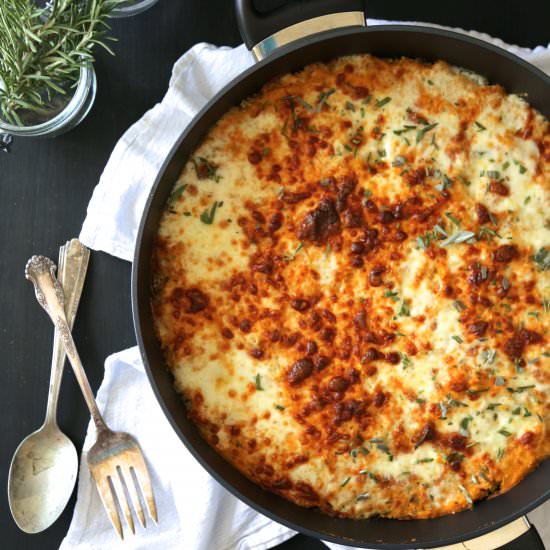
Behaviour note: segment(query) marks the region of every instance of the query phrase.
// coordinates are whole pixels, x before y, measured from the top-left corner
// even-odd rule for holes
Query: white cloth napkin
[[[255,512],[231,495],[208,475],[179,441],[164,416],[147,381],[137,347],[110,356],[105,362],[105,376],[98,393],[98,404],[110,426],[116,430],[128,431],[138,437],[150,467],[159,513],[159,525],[143,530],[138,526],[138,535],[119,542],[104,512],[86,466],[85,456],[94,439],[94,427],[90,422],[81,461],[77,502],[69,531],[61,546],[61,550],[115,549],[119,548],[157,550],[260,550],[270,548],[293,536],[294,532]],[[253,64],[253,57],[242,45],[236,48],[218,47],[203,43],[193,47],[176,62],[167,92],[163,100],[149,111],[122,136],[112,154],[91,199],[80,236],[81,241],[89,247],[131,261],[139,223],[148,194],[164,159],[183,129],[212,96],[234,77]],[[485,34],[470,31],[472,35],[507,49],[550,73],[550,47],[539,47],[533,50],[508,45]],[[538,509],[531,517],[550,546],[550,505]],[[369,26],[388,21],[369,20]],[[326,544],[334,550],[348,547]]]

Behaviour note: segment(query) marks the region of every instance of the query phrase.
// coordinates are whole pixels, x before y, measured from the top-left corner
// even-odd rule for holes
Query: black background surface
[[[34,252],[57,258],[58,246],[79,233],[91,194],[115,144],[126,129],[163,97],[175,60],[195,43],[205,41],[220,45],[236,45],[240,43],[231,0],[160,0],[158,4],[143,14],[131,18],[113,21],[113,33],[118,39],[115,58],[99,51],[96,66],[99,85],[97,99],[89,116],[78,128],[54,140],[16,139],[10,154],[0,154],[0,434],[0,489],[0,550],[33,549],[48,550],[57,548],[69,526],[75,497],[57,522],[44,533],[28,536],[19,531],[10,517],[5,490],[10,459],[19,441],[42,423],[45,412],[51,353],[52,330],[50,322],[35,301],[30,283],[25,280],[23,272],[26,261]],[[550,43],[550,1],[448,1],[369,0],[367,16],[373,18],[424,21],[482,31],[527,48]],[[107,355],[135,344],[130,307],[130,264],[102,253],[93,253],[75,328],[75,338],[94,391],[98,388],[103,375],[103,361]],[[57,418],[60,426],[80,449],[89,417],[72,372],[66,369]],[[281,546],[284,550],[324,548],[318,541],[299,536]],[[266,6],[277,5],[281,0],[262,0]]]

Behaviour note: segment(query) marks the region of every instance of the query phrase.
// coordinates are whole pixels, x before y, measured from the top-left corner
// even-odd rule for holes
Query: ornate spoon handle
[[[37,300],[51,318],[58,332],[88,407],[97,429],[102,430],[108,430],[99,411],[75,345],[67,320],[64,307],[64,295],[63,290],[55,276],[56,267],[52,260],[43,256],[33,256],[28,262],[25,269],[25,276],[33,283]]]
[[[73,326],[84,283],[90,254],[88,249],[77,239],[73,239],[60,248],[58,271],[58,279],[64,290],[65,300],[65,310],[69,328]],[[56,423],[56,412],[65,359],[65,350],[56,329],[54,337],[49,390],[45,424]]]

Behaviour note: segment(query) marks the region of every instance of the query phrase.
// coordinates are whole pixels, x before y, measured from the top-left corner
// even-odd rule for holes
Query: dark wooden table
[[[69,526],[75,495],[59,520],[44,533],[31,536],[21,533],[10,518],[5,489],[10,458],[20,440],[41,424],[45,411],[51,351],[52,329],[50,322],[35,302],[31,286],[23,276],[24,264],[33,253],[41,253],[57,258],[58,247],[68,239],[78,235],[92,191],[115,144],[124,131],[164,96],[173,62],[195,43],[205,41],[220,45],[237,45],[240,41],[231,0],[160,0],[156,6],[139,16],[114,22],[113,31],[118,40],[115,58],[99,51],[96,66],[99,84],[95,106],[86,120],[75,130],[54,140],[16,139],[10,154],[0,154],[0,350],[2,358],[0,365],[0,487],[4,487],[0,501],[0,547],[7,550],[26,549],[50,550],[58,547]],[[130,307],[130,264],[102,253],[93,253],[88,276],[75,328],[75,339],[83,357],[92,387],[97,390],[103,375],[103,362],[107,355],[135,344]],[[466,1],[451,4],[443,1],[369,0],[368,17],[407,20],[420,20],[484,31],[512,43],[530,47],[550,43],[550,4],[547,0],[518,2],[510,0],[495,2]],[[72,373],[67,370],[63,381],[58,418],[61,427],[80,449],[89,416]],[[308,550],[325,547],[317,541],[299,535],[280,548]],[[279,0],[263,0],[273,4]]]

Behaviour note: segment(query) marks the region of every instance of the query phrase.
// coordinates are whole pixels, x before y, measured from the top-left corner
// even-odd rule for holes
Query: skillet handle
[[[279,6],[267,12],[261,12],[254,6],[254,0],[235,0],[236,14],[240,33],[248,49],[252,51],[257,60],[261,60],[280,46],[312,34],[331,29],[353,26],[365,26],[365,0],[289,0],[276,2]]]
[[[545,547],[535,526],[530,525],[530,528],[524,533],[517,538],[498,548],[498,550],[545,550]]]
[[[437,548],[432,550],[541,550],[545,550],[545,547],[535,527],[528,521],[527,517],[523,516],[511,522],[500,528],[479,537],[467,540],[457,544]]]

